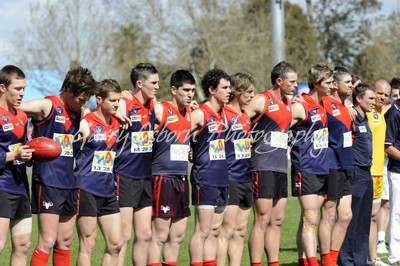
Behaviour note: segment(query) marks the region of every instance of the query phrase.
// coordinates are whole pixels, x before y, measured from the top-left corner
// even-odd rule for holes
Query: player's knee
[[[85,238],[87,239],[80,240],[80,251],[87,254],[91,254],[95,247],[96,241],[95,243],[95,239],[91,238]]]
[[[53,248],[56,243],[56,238],[50,235],[46,235],[41,237],[39,245],[42,250],[46,251],[46,253],[50,253],[50,252]]]
[[[221,231],[221,226],[215,226],[217,227],[213,227],[210,232],[211,235],[215,237],[218,237]]]
[[[28,240],[20,243],[14,246],[14,248],[13,253],[20,255],[18,256],[26,257],[28,255],[30,247],[30,243],[29,238]]]
[[[150,241],[152,237],[152,233],[150,228],[145,230],[141,230],[141,231],[136,233],[135,236],[136,237],[138,241],[146,242],[150,242]]]
[[[119,254],[122,248],[123,244],[123,242],[121,241],[112,241],[108,243],[107,242],[106,248],[108,252],[108,253],[113,254]]]
[[[234,236],[235,232],[235,228],[224,228],[223,233],[221,236],[228,240],[231,240]]]
[[[204,228],[200,230],[196,230],[195,233],[197,236],[203,240],[204,240],[210,235],[211,229],[209,228]]]
[[[316,227],[318,223],[318,210],[314,209],[310,210],[305,210],[303,213],[303,218],[302,216],[303,222],[303,232],[315,232]]]
[[[273,226],[281,227],[283,225],[284,219],[284,215],[277,217],[272,220],[271,222]]]
[[[237,227],[234,233],[234,235],[239,236],[241,238],[245,238],[247,230],[247,227],[243,226],[239,227]]]
[[[352,219],[352,215],[353,217],[352,212],[350,208],[349,210],[345,212],[340,214],[338,217],[338,222],[344,224],[348,225],[351,221]]]

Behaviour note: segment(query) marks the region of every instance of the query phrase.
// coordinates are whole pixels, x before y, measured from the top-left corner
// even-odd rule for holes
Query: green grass
[[[290,196],[288,202],[286,209],[285,216],[286,214],[285,221],[282,228],[282,232],[280,254],[280,265],[284,266],[297,265],[297,249],[295,239],[300,212],[300,208],[297,199]],[[193,233],[194,219],[193,214],[189,219],[186,232],[186,236],[181,248],[179,259],[180,265],[189,265],[189,241],[192,231]],[[92,256],[92,265],[101,265],[101,260],[104,247],[104,241],[99,230],[98,232],[96,246]],[[11,244],[9,236],[3,253],[0,257],[0,265],[8,265],[10,261],[8,257],[11,251]],[[31,249],[29,254],[28,263],[34,246],[36,245],[38,233],[36,215],[33,215],[33,229],[31,241]],[[75,231],[72,253],[71,265],[75,265],[76,258],[78,250],[78,239]],[[247,246],[248,237],[245,241],[245,246],[243,254],[242,265],[250,265],[249,260],[249,256]],[[127,252],[125,260],[125,265],[132,265],[130,256],[132,248],[132,243],[129,244],[129,252]],[[252,214],[249,221],[248,232],[249,234],[253,219]],[[380,254],[383,261],[386,261],[387,255],[383,256]],[[266,257],[264,256],[262,265],[266,265]]]
[[[299,205],[297,199],[290,197],[288,203],[286,210],[286,218],[282,230],[281,247],[280,260],[282,265],[297,265],[297,251],[295,240],[296,231],[299,218]],[[193,233],[194,219],[193,214],[189,219],[186,232],[186,236],[181,248],[179,259],[180,265],[189,265],[189,241],[192,231]],[[104,249],[104,240],[99,230],[98,232],[96,246],[92,256],[92,265],[100,265],[103,251]],[[28,259],[29,261],[33,249],[37,243],[38,230],[37,227],[37,219],[36,215],[33,215],[33,230],[31,240],[31,248]],[[1,265],[9,265],[9,255],[11,251],[11,244],[9,236],[3,253],[0,257]],[[71,265],[75,264],[78,248],[78,238],[75,231],[73,246],[72,245]],[[249,255],[247,249],[247,237],[245,241],[245,246],[243,254],[242,265],[249,265]],[[131,262],[130,256],[132,248],[132,242],[129,246],[129,251],[126,256],[125,263],[127,265],[132,265]],[[253,220],[252,215],[250,218],[248,231],[249,233]],[[263,264],[264,266],[266,262],[266,259],[264,255]],[[194,213],[192,208],[192,214]]]

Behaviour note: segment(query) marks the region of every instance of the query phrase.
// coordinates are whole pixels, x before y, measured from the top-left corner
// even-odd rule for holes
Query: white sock
[[[385,241],[385,232],[381,231],[377,233],[377,240],[380,241]]]

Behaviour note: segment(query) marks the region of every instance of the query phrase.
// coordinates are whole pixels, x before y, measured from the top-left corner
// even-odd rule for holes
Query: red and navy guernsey
[[[17,150],[20,146],[25,144],[27,140],[27,116],[22,110],[14,109],[15,115],[0,107],[0,151],[4,154],[11,151]],[[16,160],[11,162],[5,163],[6,157],[5,155],[3,164],[5,168],[0,168],[0,190],[12,194],[24,194],[28,193],[29,187],[26,172],[26,165],[22,162]]]
[[[321,175],[326,175],[329,173],[328,150],[329,133],[328,130],[328,119],[324,108],[311,97],[306,94],[302,94],[304,102],[301,102],[305,110],[305,118],[292,127],[292,147],[291,151],[292,167],[292,173],[303,172]]]
[[[328,154],[329,160],[329,168],[339,170],[352,169],[354,168],[352,147],[353,138],[352,140],[352,125],[353,123],[348,110],[343,104],[332,97],[328,96],[324,96],[322,99],[322,104],[326,111],[328,118],[329,140]]]
[[[116,118],[111,117],[110,124],[106,124],[95,115],[95,113],[89,113],[82,118],[88,122],[90,132],[87,138],[82,141],[81,146],[77,154],[76,159],[75,175],[77,178],[77,187],[94,195],[101,197],[111,197],[115,196],[113,168],[115,159],[118,134],[119,128],[119,124]]]
[[[252,134],[254,143],[253,144],[251,162],[251,171],[273,171],[287,173],[287,160],[288,132],[292,117],[290,105],[290,100],[286,95],[281,102],[269,91],[259,93],[265,97],[265,106],[263,111],[252,121],[253,125]]]
[[[226,117],[228,129],[225,138],[225,145],[227,162],[228,176],[228,180],[243,183],[251,182],[250,171],[251,144],[250,137],[251,122],[247,112],[242,109],[240,113],[228,106],[223,107]]]
[[[126,114],[133,124],[127,128],[129,129],[122,131],[117,142],[117,155],[115,163],[115,172],[126,178],[137,179],[141,179],[150,178],[152,175],[151,169],[154,134],[154,125],[155,117],[153,99],[148,100],[144,105],[132,94],[133,99],[129,100],[125,98],[121,98],[126,102]]]
[[[163,108],[163,115],[159,125],[154,134],[155,138],[153,145],[152,175],[161,175],[165,174],[172,175],[188,175],[188,156],[190,140],[190,133],[191,127],[190,112],[189,108],[185,107],[183,114],[179,112],[179,111],[175,106],[168,102],[162,102],[161,104]]]
[[[193,152],[194,162],[191,173],[191,182],[197,184],[215,187],[229,187],[228,180],[225,146],[225,132],[226,128],[223,109],[218,113],[214,112],[210,107],[205,104],[201,104],[198,109],[202,111],[204,115],[204,121],[203,126],[191,139],[191,145]]]
[[[74,144],[76,135],[79,129],[79,125],[81,117],[81,112],[75,112],[67,111],[61,101],[57,96],[48,96],[44,98],[51,100],[53,106],[49,115],[43,121],[31,120],[34,126],[33,133],[33,137],[38,137],[42,136],[50,138],[56,141],[61,146],[62,150],[61,156],[52,161],[43,163],[39,162],[34,162],[33,169],[33,181],[47,186],[65,189],[76,189],[76,181],[74,175],[74,157],[75,153]]]

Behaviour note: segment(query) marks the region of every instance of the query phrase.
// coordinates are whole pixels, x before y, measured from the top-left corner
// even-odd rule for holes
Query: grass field
[[[299,204],[296,198],[289,196],[288,204],[286,206],[285,219],[282,229],[281,245],[280,250],[280,265],[283,266],[297,265],[297,249],[295,240],[300,212]],[[187,227],[185,239],[181,247],[179,259],[179,265],[189,265],[189,240],[193,230],[194,224],[193,207],[192,210],[192,215],[189,219]],[[101,235],[100,231],[98,231],[96,246],[92,256],[92,265],[101,265],[102,254],[104,249],[104,241]],[[9,236],[3,253],[0,257],[0,265],[9,265],[9,255],[11,251],[11,244]],[[29,265],[29,261],[33,248],[37,243],[37,238],[38,234],[37,229],[37,219],[36,215],[33,215],[33,230],[31,240],[31,249],[30,251],[27,265]],[[78,238],[75,231],[72,252],[71,265],[75,265],[76,258],[78,250]],[[247,242],[248,238],[246,236],[244,250],[243,252],[242,265],[250,265],[249,260],[249,256],[247,246]],[[129,247],[129,252],[127,252],[125,260],[125,265],[132,265],[131,260],[132,242],[131,240]],[[251,214],[247,233],[249,233],[253,220],[253,216]],[[261,265],[267,265],[265,254]],[[385,262],[388,256],[383,256],[382,258]]]
[[[285,222],[282,229],[282,234],[280,260],[282,266],[297,265],[297,256],[295,238],[299,216],[299,206],[296,198],[289,198],[288,204],[286,210],[286,215]],[[192,215],[189,219],[185,240],[181,247],[179,259],[180,265],[189,265],[189,256],[188,247],[190,236],[193,230],[194,222],[194,218]],[[92,265],[101,265],[101,259],[104,247],[104,241],[99,231],[97,238],[96,247],[93,253],[92,260]],[[8,257],[11,251],[11,243],[9,237],[7,240],[6,246],[2,255],[0,255],[0,265],[8,265],[10,261]],[[29,257],[30,257],[33,248],[37,242],[37,222],[36,215],[33,215],[33,231],[31,241],[31,249]],[[78,239],[75,233],[72,251],[71,265],[75,265],[78,248]],[[243,253],[243,261],[242,265],[249,265],[249,257],[247,249],[247,238],[245,239],[245,249]],[[126,265],[132,265],[130,257],[131,247],[131,243],[129,248],[130,252],[126,257]],[[249,230],[252,223],[252,215],[249,222]],[[267,265],[265,256],[263,260],[263,265]]]

